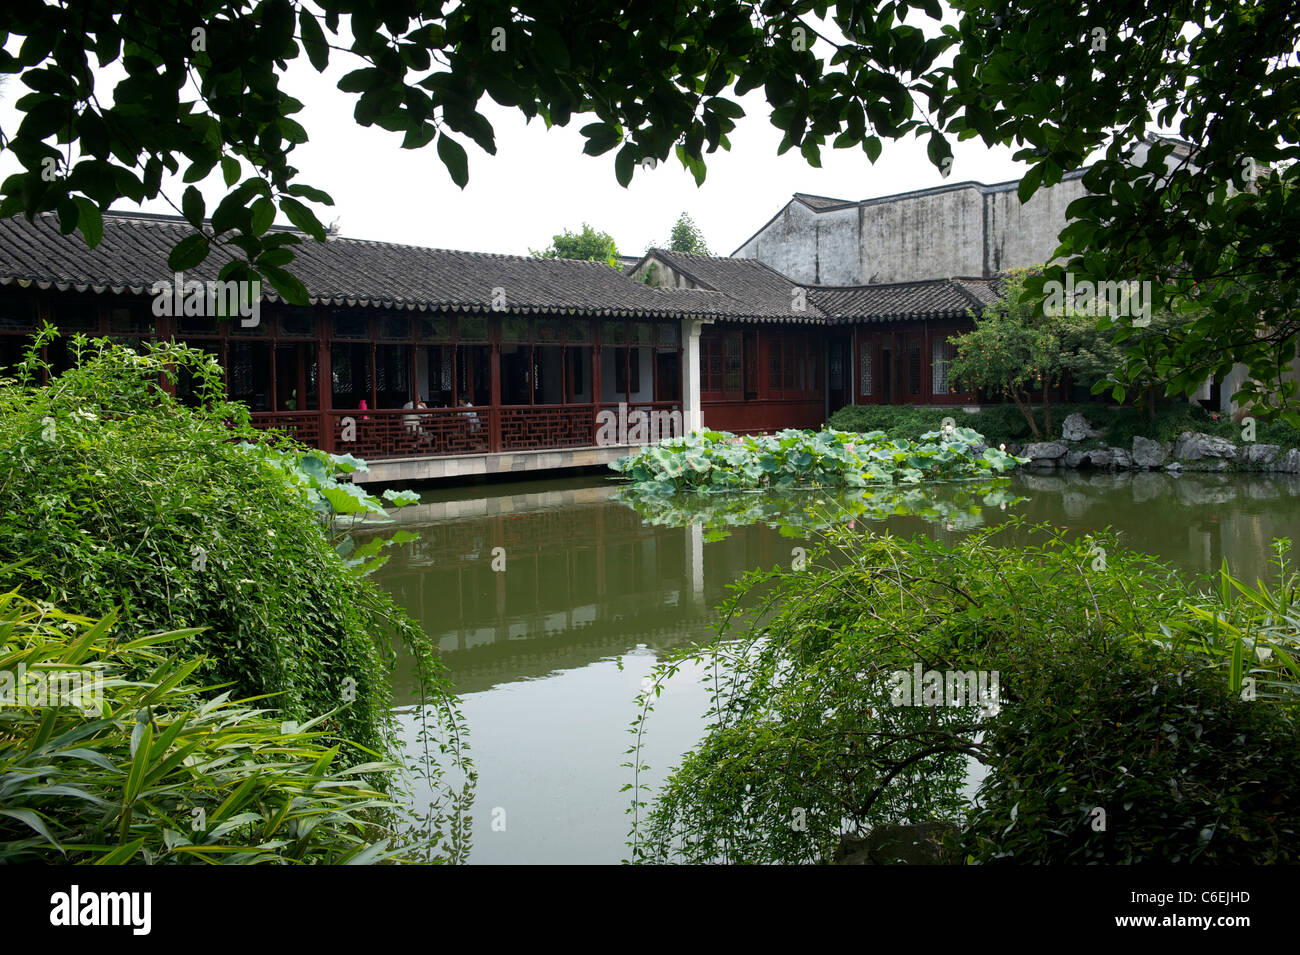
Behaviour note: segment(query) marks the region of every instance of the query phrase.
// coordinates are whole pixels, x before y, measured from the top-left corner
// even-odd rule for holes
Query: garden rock
[[[1103,468],[1111,468],[1114,464],[1114,457],[1110,450],[1104,449],[1090,449],[1079,451],[1072,451],[1066,454],[1065,462],[1067,467],[1076,468],[1082,467]]]
[[[1134,463],[1132,456],[1128,450],[1118,447],[1112,447],[1108,449],[1112,458],[1113,466],[1119,469],[1127,470],[1132,468]]]
[[[1163,466],[1169,456],[1169,443],[1160,442],[1140,436],[1134,436],[1133,441],[1132,456],[1133,466],[1149,469]]]
[[[1067,441],[1078,441],[1101,436],[1101,432],[1093,429],[1087,419],[1081,414],[1076,412],[1067,416],[1062,426],[1062,438]]]
[[[1274,461],[1273,469],[1279,472],[1293,474],[1300,473],[1300,449],[1292,449]]]
[[[1066,454],[1068,449],[1065,443],[1057,441],[1031,443],[1025,447],[1022,456],[1030,458],[1030,467],[1055,467]]]
[[[1237,448],[1226,439],[1197,432],[1187,431],[1180,435],[1173,451],[1174,457],[1184,461],[1196,461],[1208,458],[1232,460],[1237,457]]]
[[[1276,460],[1281,449],[1279,445],[1250,443],[1245,447],[1245,459],[1248,464],[1259,467],[1270,465]]]

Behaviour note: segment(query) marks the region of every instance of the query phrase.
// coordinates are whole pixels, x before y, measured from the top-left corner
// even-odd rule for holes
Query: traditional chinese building
[[[167,267],[168,252],[193,229],[180,218],[143,214],[106,214],[103,239],[93,250],[77,235],[62,235],[53,215],[0,220],[0,368],[15,364],[34,331],[47,320],[61,332],[43,356],[56,373],[69,365],[68,338],[78,333],[124,340],[177,339],[212,353],[226,370],[228,394],[248,405],[257,427],[284,429],[310,445],[370,460],[373,480],[396,480],[601,464],[623,452],[597,439],[600,414],[749,433],[818,426],[838,407],[851,403],[970,404],[947,378],[948,335],[971,326],[967,311],[994,299],[991,280],[980,278],[853,286],[797,283],[757,260],[652,251],[625,275],[601,263],[438,250],[336,237],[297,246],[292,270],[308,289],[308,305],[291,307],[265,287],[254,317],[217,318],[198,283],[214,282],[229,256],[218,248],[198,269],[177,277]]]

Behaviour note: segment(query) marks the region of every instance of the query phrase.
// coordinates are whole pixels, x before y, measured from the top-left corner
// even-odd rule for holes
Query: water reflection
[[[658,485],[628,485],[619,488],[611,498],[634,509],[648,524],[678,527],[697,525],[706,531],[706,541],[720,540],[730,535],[730,528],[763,524],[786,537],[800,537],[831,525],[862,521],[879,522],[910,516],[943,526],[945,530],[970,530],[983,524],[985,508],[1005,509],[1024,499],[1011,491],[1009,478],[991,481],[951,482],[940,485],[896,485],[857,489],[848,488],[746,491],[715,493],[696,492],[673,495],[658,493]]]
[[[637,507],[608,480],[588,478],[424,494],[422,505],[397,512],[420,540],[394,547],[391,561],[375,576],[433,637],[462,696],[480,777],[471,861],[617,861],[624,855],[626,771],[621,768],[637,685],[663,650],[712,639],[715,607],[745,570],[788,563],[820,518],[854,519],[856,528],[953,541],[973,526],[997,523],[1013,514],[1060,525],[1082,535],[1109,525],[1129,547],[1154,555],[1189,573],[1213,572],[1225,558],[1237,577],[1269,576],[1270,540],[1300,529],[1300,478],[1291,475],[1020,474],[992,488],[963,484],[931,486],[849,502],[825,493],[784,499],[752,494],[695,506],[678,500]],[[653,731],[656,773],[675,763],[698,739],[705,699],[699,684],[687,678],[677,690],[680,703],[660,709]],[[396,694],[408,716],[419,702],[408,674],[400,671]],[[493,808],[506,810],[507,829],[493,829]],[[504,570],[493,570],[494,553],[504,560]]]

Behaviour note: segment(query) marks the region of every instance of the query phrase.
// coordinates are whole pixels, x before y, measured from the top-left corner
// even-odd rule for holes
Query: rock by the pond
[[[1300,450],[1292,448],[1287,453],[1276,458],[1270,469],[1278,472],[1291,474],[1300,473]]]
[[[1227,470],[1228,466],[1228,462],[1222,459],[1216,458],[1204,458],[1206,459],[1196,460],[1189,462],[1175,462],[1181,467],[1188,471],[1201,472],[1221,472]]]
[[[1250,443],[1245,447],[1245,456],[1246,463],[1257,466],[1265,466],[1273,463],[1281,450],[1279,445]]]
[[[1226,439],[1197,432],[1186,431],[1179,436],[1173,451],[1174,457],[1184,461],[1197,461],[1207,458],[1215,458],[1233,460],[1237,455],[1237,447]]]
[[[1064,442],[1055,441],[1051,442],[1038,442],[1027,445],[1020,456],[1030,458],[1030,467],[1055,467],[1066,454],[1068,449]]]
[[[1147,469],[1163,466],[1168,457],[1169,451],[1169,444],[1136,435],[1133,439],[1132,452],[1132,461],[1134,466]]]
[[[1089,449],[1091,450],[1072,451],[1068,452],[1065,458],[1065,466],[1072,468],[1086,467],[1099,468],[1111,468],[1114,463],[1114,456],[1109,449]]]
[[[1093,429],[1087,419],[1081,414],[1076,412],[1068,415],[1062,425],[1062,438],[1067,441],[1078,441],[1101,436],[1101,432]]]
[[[1133,458],[1128,450],[1118,447],[1112,447],[1108,449],[1111,455],[1113,466],[1119,469],[1129,469],[1133,467]]]
[[[837,865],[919,865],[958,864],[959,860],[942,843],[947,834],[958,832],[951,823],[937,822],[923,822],[914,824],[881,824],[872,829],[865,838],[843,834],[833,862]]]

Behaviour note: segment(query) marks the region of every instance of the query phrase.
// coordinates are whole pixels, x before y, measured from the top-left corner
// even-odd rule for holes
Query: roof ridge
[[[533,261],[547,259],[554,261],[574,262],[608,267],[604,260],[587,260],[456,249],[347,236],[329,236],[327,243],[348,243],[387,248],[408,249],[445,254],[465,255],[521,261]],[[184,227],[192,229],[193,225],[184,217],[171,214],[121,210],[109,210],[101,214],[105,217],[124,222],[136,221],[159,225]],[[271,230],[296,233],[306,238],[312,238],[309,233],[290,225],[272,225]],[[51,211],[38,213],[45,217],[53,217],[57,213]],[[204,224],[209,227],[212,221],[205,217]]]

